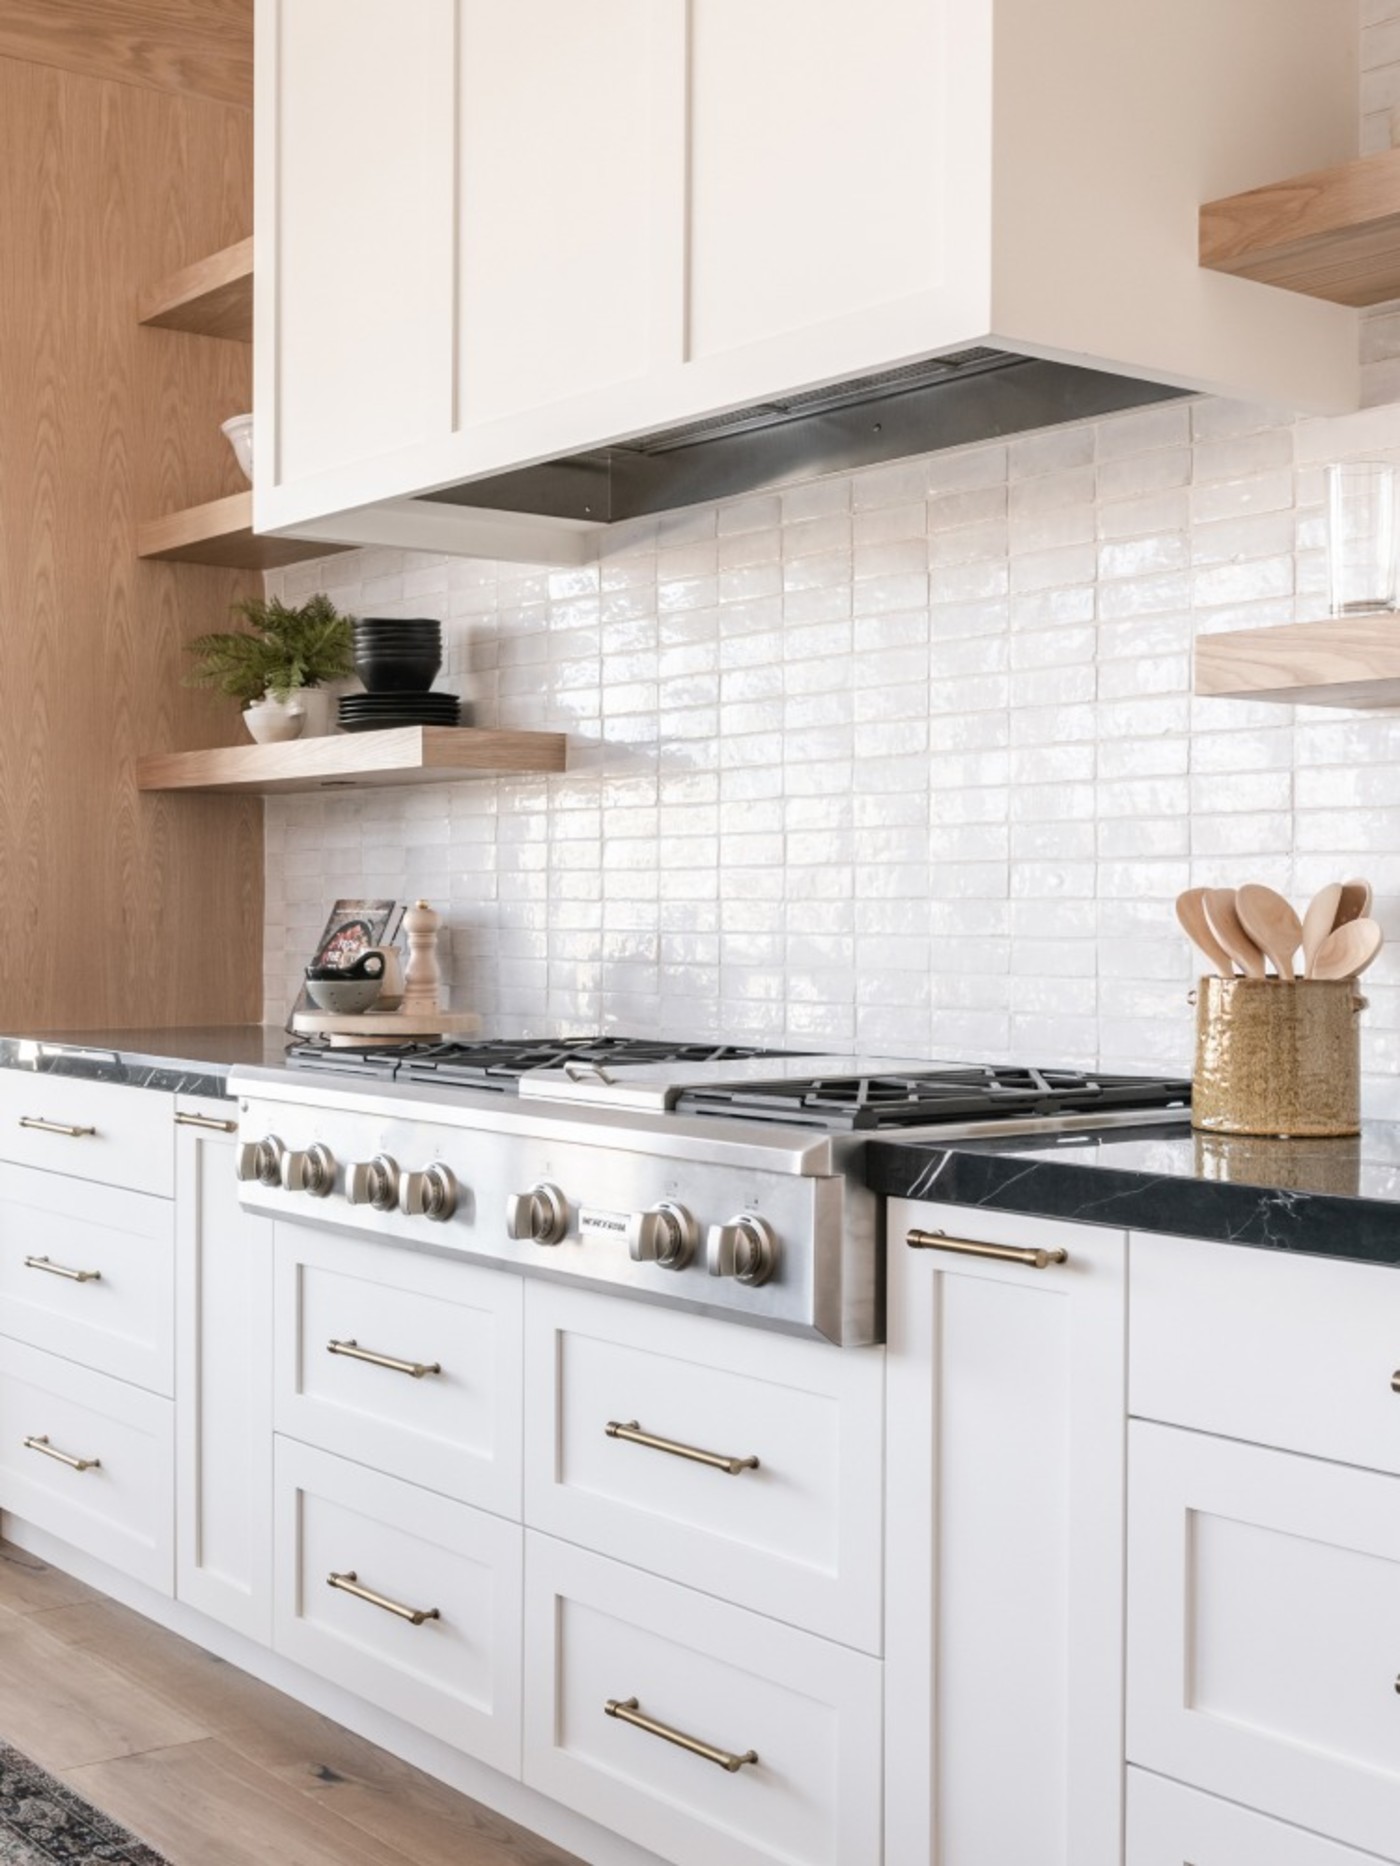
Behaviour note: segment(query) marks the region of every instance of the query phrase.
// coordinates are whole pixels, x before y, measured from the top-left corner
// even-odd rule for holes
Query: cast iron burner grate
[[[825,1077],[689,1089],[675,1103],[677,1113],[759,1120],[842,1131],[873,1130],[1003,1118],[1101,1112],[1118,1109],[1190,1106],[1190,1083],[1186,1080],[1005,1067],[970,1067],[903,1074]]]
[[[400,1081],[435,1082],[514,1094],[520,1075],[536,1069],[560,1069],[567,1063],[683,1064],[732,1061],[788,1053],[767,1048],[717,1043],[694,1043],[618,1036],[523,1041],[500,1039],[477,1043],[445,1043],[428,1052],[405,1057],[399,1071]]]

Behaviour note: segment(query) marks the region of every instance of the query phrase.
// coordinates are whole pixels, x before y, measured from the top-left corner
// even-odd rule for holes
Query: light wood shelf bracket
[[[1194,691],[1201,696],[1364,709],[1400,708],[1400,615],[1370,614],[1200,636],[1195,643]]]
[[[253,292],[253,241],[250,237],[190,265],[143,291],[138,302],[138,321],[144,325],[173,329],[250,344],[252,340]]]
[[[560,772],[565,768],[567,740],[565,734],[461,727],[413,727],[365,733],[338,734],[271,745],[252,744],[142,757],[137,763],[137,785],[140,790],[270,793],[459,781],[474,777]]]
[[[1205,204],[1200,211],[1200,263],[1204,267],[1350,306],[1368,306],[1400,296],[1400,149],[1391,149]]]

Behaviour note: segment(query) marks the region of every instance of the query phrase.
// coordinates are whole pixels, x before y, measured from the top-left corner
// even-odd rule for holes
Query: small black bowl
[[[392,651],[382,649],[366,650],[362,648],[356,651],[355,670],[368,692],[378,694],[427,692],[431,688],[442,664],[441,652],[435,649],[426,652]]]

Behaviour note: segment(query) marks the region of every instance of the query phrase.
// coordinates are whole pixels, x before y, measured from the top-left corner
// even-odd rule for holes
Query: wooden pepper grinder
[[[404,993],[400,1011],[407,1015],[431,1014],[444,1008],[441,1002],[441,972],[437,950],[437,938],[444,917],[420,899],[404,913],[402,924],[408,939],[409,955],[404,977]]]

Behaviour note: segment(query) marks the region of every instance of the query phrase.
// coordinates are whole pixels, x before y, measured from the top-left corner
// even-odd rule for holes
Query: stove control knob
[[[457,1207],[458,1185],[454,1175],[446,1165],[437,1162],[420,1171],[405,1172],[399,1179],[398,1192],[399,1209],[406,1215],[423,1217],[438,1222],[445,1222],[452,1217]]]
[[[636,1262],[653,1262],[669,1270],[682,1270],[693,1257],[698,1239],[698,1228],[694,1219],[684,1207],[669,1203],[661,1203],[647,1210],[631,1214],[627,1229],[627,1238],[631,1259]]]
[[[304,1151],[290,1151],[284,1154],[281,1161],[281,1183],[288,1192],[305,1194],[319,1198],[326,1198],[333,1190],[336,1172],[336,1163],[328,1148],[319,1143]]]
[[[397,1209],[399,1198],[400,1174],[397,1163],[388,1155],[380,1155],[368,1162],[357,1162],[348,1166],[346,1176],[346,1194],[348,1202],[355,1206],[366,1205],[381,1213]]]
[[[236,1168],[237,1179],[242,1182],[256,1182],[267,1187],[278,1187],[281,1183],[281,1163],[284,1150],[281,1142],[275,1137],[269,1136],[260,1140],[241,1143],[237,1151]]]
[[[569,1226],[569,1211],[567,1202],[560,1190],[552,1184],[541,1182],[527,1192],[510,1195],[507,1201],[506,1227],[508,1236],[515,1241],[531,1241],[543,1246],[558,1245],[567,1234]]]
[[[707,1249],[709,1275],[718,1277],[733,1276],[742,1284],[756,1287],[766,1282],[773,1273],[778,1258],[778,1244],[771,1229],[763,1219],[748,1213],[741,1213],[724,1224],[711,1227],[708,1232]]]

